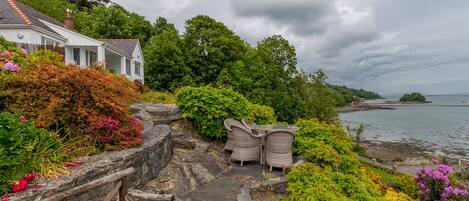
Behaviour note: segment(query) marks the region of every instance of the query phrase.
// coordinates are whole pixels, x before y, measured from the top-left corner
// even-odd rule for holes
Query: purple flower
[[[4,67],[5,69],[13,72],[17,72],[20,71],[20,67],[16,64],[9,62],[5,64]]]

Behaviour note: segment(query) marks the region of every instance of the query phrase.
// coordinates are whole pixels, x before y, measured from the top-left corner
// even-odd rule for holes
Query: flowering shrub
[[[457,201],[462,200],[460,201],[468,200],[469,196],[468,189],[462,189],[454,187],[450,175],[453,171],[452,168],[446,165],[440,165],[436,168],[428,167],[421,167],[417,175],[416,179],[420,192],[419,191],[421,200],[428,201],[438,200],[445,201]]]
[[[88,129],[88,133],[93,141],[101,148],[108,150],[116,150],[128,148],[133,147],[139,145],[143,142],[143,137],[142,132],[144,127],[139,120],[135,119],[131,119],[130,121],[124,120],[119,121],[114,119],[110,117],[106,117],[98,120],[94,123],[92,123]]]
[[[38,126],[53,129],[61,128],[85,131],[91,122],[95,121],[94,117],[109,116],[117,120],[129,118],[128,111],[128,105],[139,98],[139,94],[135,91],[135,86],[128,79],[97,69],[82,69],[71,66],[62,67],[49,64],[39,64],[17,73],[11,78],[3,82],[3,90],[9,99],[5,106],[7,110],[23,114],[34,119]]]
[[[60,169],[62,162],[68,159],[66,152],[67,147],[50,132],[35,127],[32,121],[18,115],[2,112],[0,115],[0,192],[19,191],[23,190],[25,187],[35,176],[30,175],[33,171],[44,175],[52,170]],[[26,175],[30,176],[24,177]]]

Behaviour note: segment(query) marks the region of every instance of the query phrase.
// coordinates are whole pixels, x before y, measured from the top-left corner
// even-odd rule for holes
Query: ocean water
[[[364,139],[382,141],[407,141],[414,142],[437,153],[456,156],[462,158],[469,158],[469,96],[427,96],[427,100],[432,101],[432,103],[419,105],[405,106],[393,106],[394,110],[373,110],[345,113],[339,114],[344,126],[356,127],[363,122],[365,126]],[[374,100],[369,102],[377,103],[389,100],[397,100],[397,96],[384,100]]]

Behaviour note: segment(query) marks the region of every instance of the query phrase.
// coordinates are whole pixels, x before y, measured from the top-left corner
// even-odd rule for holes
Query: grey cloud
[[[309,72],[322,68],[328,73],[329,82],[374,90],[386,94],[416,90],[431,94],[469,93],[469,29],[467,25],[469,0],[432,0],[318,0],[230,0],[220,1],[208,0],[114,0],[127,8],[143,15],[152,20],[161,15],[175,23],[182,33],[184,21],[198,14],[206,14],[224,23],[252,44],[269,35],[281,34],[296,46],[300,67]]]
[[[288,1],[278,0],[262,0],[258,1],[246,0],[232,0],[231,5],[236,15],[243,17],[260,17],[268,19],[270,22],[289,27],[294,33],[301,35],[321,34],[326,31],[330,24],[333,24],[338,22],[337,10],[334,4],[334,1],[326,0],[292,0]]]

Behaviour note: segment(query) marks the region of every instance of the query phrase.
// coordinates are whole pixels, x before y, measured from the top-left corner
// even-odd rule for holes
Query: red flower
[[[32,173],[28,175],[27,175],[24,177],[23,177],[28,183],[32,181],[36,178],[36,173]]]
[[[10,198],[5,196],[3,197],[2,197],[1,201],[10,201]]]
[[[21,122],[24,123],[28,122],[27,121],[27,118],[23,116],[21,118]]]
[[[13,184],[11,184],[11,188],[13,193],[15,192],[19,192],[25,190],[27,186],[28,182],[26,179],[22,178],[19,181]]]

